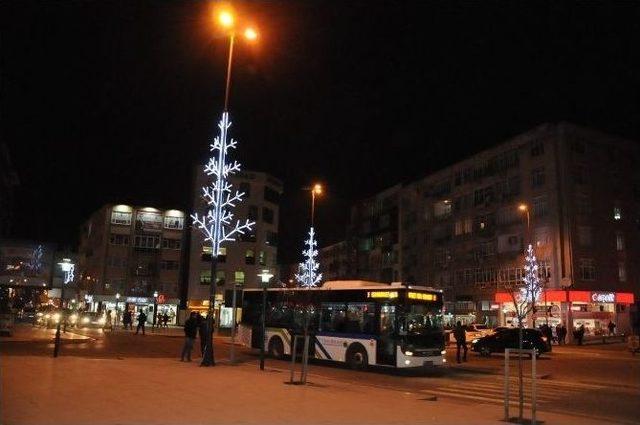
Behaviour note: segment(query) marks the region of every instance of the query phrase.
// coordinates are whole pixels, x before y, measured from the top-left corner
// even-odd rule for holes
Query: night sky
[[[566,120],[640,141],[640,75],[639,71],[640,5],[636,2],[551,2],[351,1],[280,1],[236,3],[239,10],[260,28],[261,38],[256,45],[237,43],[230,103],[233,137],[240,141],[235,156],[247,169],[269,172],[285,181],[280,224],[280,255],[283,262],[298,262],[308,218],[310,195],[300,189],[319,179],[327,186],[326,196],[318,202],[316,219],[321,246],[343,238],[349,204],[399,182],[415,179],[544,122]],[[212,22],[211,3],[167,1],[6,1],[0,5],[0,62],[1,141],[7,143],[20,178],[14,236],[75,245],[81,222],[107,201],[189,209],[192,165],[204,162],[222,109],[227,41]]]

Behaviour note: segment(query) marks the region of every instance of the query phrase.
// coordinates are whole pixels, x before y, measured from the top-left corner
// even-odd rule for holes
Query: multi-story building
[[[121,204],[104,206],[92,214],[82,227],[79,251],[79,286],[86,289],[93,309],[114,309],[117,301],[120,312],[124,308],[134,312],[146,311],[149,323],[153,317],[154,305],[158,305],[158,312],[162,313],[166,312],[171,318],[171,323],[175,322],[178,312],[180,288],[182,284],[181,269],[184,262],[183,254],[185,242],[185,212],[173,209],[163,210],[150,207],[139,207]]]
[[[344,255],[348,256],[352,265],[342,268],[351,276],[333,276],[337,278],[356,278],[370,281],[387,282],[397,281],[400,276],[398,233],[398,199],[402,185],[396,185],[374,196],[357,202],[351,209],[350,221],[347,230],[347,236]]]
[[[323,281],[340,280],[350,279],[357,275],[355,268],[356,260],[356,248],[348,241],[341,241],[331,245],[325,246],[319,250],[319,262],[321,266],[321,272],[323,275]]]
[[[402,279],[444,288],[449,312],[458,318],[496,323],[512,323],[513,313],[506,290],[522,280],[524,263],[523,252],[529,242],[533,245],[549,300],[538,312],[538,320],[567,321],[574,310],[573,317],[595,330],[610,320],[621,321],[622,329],[629,327],[628,316],[616,314],[628,310],[633,291],[637,297],[639,266],[633,259],[640,257],[640,179],[637,170],[640,159],[639,144],[565,123],[542,125],[526,133],[403,187],[400,204],[400,227]],[[588,294],[613,301],[607,305],[587,302]]]
[[[277,265],[277,253],[280,198],[284,187],[280,180],[266,173],[249,171],[244,171],[230,177],[234,188],[244,193],[243,200],[233,209],[234,219],[248,219],[255,222],[251,232],[238,236],[237,241],[225,243],[218,254],[216,278],[217,287],[216,308],[219,312],[221,327],[231,326],[231,309],[229,303],[225,303],[225,294],[232,292],[234,285],[240,285],[244,287],[260,287],[261,281],[257,274],[268,269],[274,276],[278,276]],[[189,310],[202,311],[208,309],[211,278],[211,258],[212,252],[210,244],[204,241],[203,232],[192,226],[190,247],[188,305]],[[207,186],[208,178],[198,167],[195,180],[194,201],[195,211],[204,212],[207,208],[201,195],[202,187]]]
[[[13,203],[15,188],[19,185],[19,180],[17,174],[13,168],[10,158],[8,149],[5,144],[0,143],[0,237],[7,237],[10,232],[12,221],[14,208]]]

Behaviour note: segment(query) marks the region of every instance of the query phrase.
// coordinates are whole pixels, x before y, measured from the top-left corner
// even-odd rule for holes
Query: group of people
[[[207,318],[205,318],[201,315],[195,312],[191,312],[189,317],[186,321],[184,326],[185,340],[181,355],[181,361],[186,361],[191,362],[191,352],[192,352],[196,337],[199,336],[200,340],[200,344],[201,356],[204,357],[206,346],[207,322]]]
[[[141,330],[144,336],[145,334],[145,328],[147,319],[147,315],[144,310],[141,310],[136,319],[137,323],[136,332],[134,333],[139,334]],[[130,310],[125,310],[122,316],[122,320],[123,328],[132,330],[133,314]],[[105,323],[102,329],[113,331],[114,329],[114,321],[112,317],[112,310],[107,310],[105,317]],[[160,327],[168,327],[169,315],[165,312],[157,315],[157,322],[155,326]],[[119,317],[119,311],[118,313],[118,319]]]

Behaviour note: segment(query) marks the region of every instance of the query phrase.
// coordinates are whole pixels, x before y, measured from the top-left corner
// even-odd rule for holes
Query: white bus
[[[444,364],[443,300],[441,291],[419,286],[408,286],[361,281],[332,281],[319,288],[271,288],[267,289],[265,349],[270,356],[280,358],[291,355],[293,335],[304,333],[305,317],[308,321],[308,331],[311,336],[309,355],[319,359],[348,363],[353,369],[360,369],[372,365],[402,368],[436,366]],[[262,289],[245,289],[243,295],[243,311],[239,331],[240,339],[245,346],[252,348],[260,348],[262,328]]]

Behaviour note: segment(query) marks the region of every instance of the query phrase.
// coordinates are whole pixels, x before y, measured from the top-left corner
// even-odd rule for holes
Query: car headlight
[[[83,317],[85,318],[82,318],[82,323],[85,324],[89,323],[90,321],[91,320],[87,317]]]
[[[474,344],[478,342],[480,340],[478,339],[473,339],[472,342],[472,344]]]
[[[413,356],[413,352],[411,351],[406,351],[403,353],[407,356]]]
[[[70,321],[72,322],[76,322],[78,317],[76,314],[74,314],[70,316]]]
[[[53,315],[53,320],[54,318],[55,322],[58,322],[60,319],[60,315],[61,314],[57,313]]]
[[[40,317],[44,315],[43,314],[42,312],[38,312],[37,315],[38,316]]]
[[[446,353],[446,350],[442,350],[441,353],[441,355],[446,355],[447,351]]]

